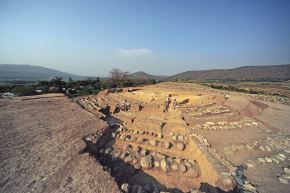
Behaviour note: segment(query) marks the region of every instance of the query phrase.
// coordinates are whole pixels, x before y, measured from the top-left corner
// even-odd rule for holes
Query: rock
[[[188,160],[188,161],[191,165],[195,165],[196,163],[196,161],[194,160]]]
[[[121,152],[117,151],[113,153],[113,157],[116,158],[118,158],[120,156]]]
[[[180,141],[184,141],[184,136],[180,135],[178,137],[179,142]]]
[[[137,158],[133,158],[132,163],[133,164],[137,164],[138,163],[138,159]]]
[[[272,161],[273,160],[267,157],[263,158],[268,162],[271,163]]]
[[[206,122],[207,125],[215,125],[215,123],[213,122]]]
[[[169,142],[164,142],[164,146],[167,150],[168,149],[173,145]]]
[[[160,159],[165,159],[166,157],[166,156],[160,153],[158,153],[154,155],[157,157],[155,158]]]
[[[191,189],[189,193],[199,193],[201,192],[197,189]]]
[[[289,154],[290,154],[290,150],[284,149],[285,152]]]
[[[290,168],[286,167],[284,167],[283,170],[284,173],[288,175],[290,175]]]
[[[133,152],[137,152],[136,153],[141,151],[141,147],[137,146],[134,146],[133,148]]]
[[[111,136],[113,138],[117,137],[116,136],[116,133],[112,133]]]
[[[203,142],[204,145],[208,147],[210,147],[211,146],[209,142],[208,143],[207,139],[204,139]]]
[[[286,159],[286,156],[283,154],[279,154],[277,155]]]
[[[221,172],[221,175],[225,177],[230,177],[231,175],[231,173],[229,172]]]
[[[106,154],[110,154],[111,153],[113,149],[110,147],[109,147],[105,149],[104,153]]]
[[[179,168],[177,164],[173,163],[171,166],[172,169],[174,170],[178,170],[178,168]]]
[[[162,159],[160,163],[161,169],[165,172],[167,172],[169,169],[169,164],[167,160],[166,159]]]
[[[254,168],[254,165],[250,163],[247,163],[248,168]]]
[[[197,169],[193,167],[190,168],[189,167],[187,171],[184,175],[190,178],[197,178],[199,175],[199,173]]]
[[[252,122],[252,125],[260,125],[256,122]]]
[[[144,142],[144,139],[140,138],[137,138],[136,142],[140,144]]]
[[[258,161],[262,163],[265,163],[266,161],[266,160],[262,158],[258,158]]]
[[[281,177],[285,179],[290,180],[290,174],[282,174],[282,176]]]
[[[278,154],[277,153],[276,158],[282,161],[284,161],[286,158],[287,157],[283,154]]]
[[[123,152],[120,156],[121,159],[123,159],[129,155],[126,151],[124,154]]]
[[[154,160],[152,155],[148,155],[143,157],[142,157],[140,162],[142,167],[145,168],[152,168],[153,166]]]
[[[121,185],[121,190],[122,190],[127,193],[129,192],[129,185],[126,183],[125,183]]]
[[[289,184],[287,179],[285,179],[282,177],[277,178],[279,179],[280,183],[287,184]]]
[[[124,161],[127,163],[131,163],[133,160],[131,156],[130,155],[126,157],[125,157]]]
[[[141,155],[145,156],[146,155],[148,154],[148,150],[144,149],[141,150]]]
[[[269,146],[265,146],[266,150],[270,152],[271,152],[271,148]]]
[[[231,178],[227,177],[222,179],[224,180],[222,182],[224,186],[228,187],[232,187],[233,185],[233,180]]]
[[[129,144],[124,144],[123,147],[124,150],[126,150],[130,148],[132,146]]]
[[[120,135],[119,139],[121,140],[125,140],[126,136],[127,135],[123,134],[121,135]]]
[[[174,134],[172,137],[173,142],[174,141],[178,140],[177,139],[177,138]]]
[[[263,151],[265,151],[265,148],[262,146],[258,147]]]
[[[163,137],[163,135],[159,133],[157,136],[157,138],[162,139]]]
[[[150,140],[149,143],[150,145],[155,146],[156,146],[156,141],[154,140]]]
[[[134,142],[137,141],[138,138],[134,137],[132,137],[130,141]]]
[[[272,160],[277,164],[279,164],[279,160],[273,157]]]
[[[155,167],[160,167],[160,163],[157,161],[155,161],[154,164]]]
[[[181,151],[185,149],[185,144],[181,143],[177,143],[176,145],[177,149]]]
[[[179,170],[181,173],[185,173],[187,171],[187,167],[183,164],[180,164],[179,166]]]

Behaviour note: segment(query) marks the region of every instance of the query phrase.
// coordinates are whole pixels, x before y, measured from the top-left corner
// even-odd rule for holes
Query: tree
[[[62,81],[63,77],[57,77],[53,78],[50,82],[53,84],[51,85],[58,87],[64,84],[64,81]]]
[[[118,89],[124,81],[128,79],[129,72],[124,72],[119,69],[115,68],[111,70],[109,74],[110,74],[110,78],[112,81],[117,87]]]

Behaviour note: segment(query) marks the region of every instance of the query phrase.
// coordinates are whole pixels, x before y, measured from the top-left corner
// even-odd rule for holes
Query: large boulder
[[[143,168],[152,168],[153,167],[154,159],[152,155],[149,155],[142,157],[140,163]]]

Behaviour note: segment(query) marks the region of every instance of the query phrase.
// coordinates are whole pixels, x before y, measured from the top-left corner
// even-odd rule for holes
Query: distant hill
[[[154,75],[148,74],[144,72],[137,72],[129,74],[129,77],[133,79],[142,79],[146,80],[153,79],[166,81],[177,80],[191,80],[195,81],[218,80],[281,80],[290,79],[290,64],[283,65],[279,65],[257,66],[248,66],[240,67],[232,69],[216,69],[212,70],[190,71],[183,72],[172,76],[166,76]],[[56,70],[38,66],[28,65],[2,64],[0,64],[0,81],[14,81],[12,80],[30,81],[49,80],[55,77],[63,77],[66,81],[70,77],[74,80],[78,80],[85,79],[85,77],[63,72]]]
[[[167,78],[167,76],[155,75],[151,75],[144,72],[140,72],[142,71],[138,72],[137,72],[129,74],[129,78],[130,77],[134,79],[141,79],[148,80],[150,79],[163,80]]]
[[[30,81],[49,80],[56,77],[63,77],[64,80],[68,80],[70,76],[73,80],[77,80],[84,79],[84,77],[52,69],[38,66],[28,65],[5,64],[0,64],[0,80],[3,81],[15,81],[13,80]]]
[[[287,65],[279,65],[257,66],[248,66],[240,67],[232,69],[218,69],[212,70],[192,71],[188,71],[171,76],[166,79],[168,80],[176,80],[174,79],[183,80],[194,80],[198,81],[211,80],[273,80],[286,79],[290,79],[290,64],[285,64]]]

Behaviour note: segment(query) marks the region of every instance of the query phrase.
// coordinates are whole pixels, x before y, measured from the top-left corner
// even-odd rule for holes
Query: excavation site
[[[269,171],[278,173],[284,167],[284,172],[289,173],[286,163],[290,152],[289,136],[288,121],[285,117],[289,115],[289,106],[281,103],[280,97],[275,98],[276,103],[271,104],[262,98],[254,98],[246,94],[234,93],[227,93],[195,84],[177,83],[161,83],[156,85],[131,88],[104,90],[97,95],[77,98],[76,102],[82,107],[99,118],[106,121],[108,126],[82,138],[87,146],[82,152],[89,152],[115,180],[122,191],[135,193],[148,192],[235,192],[268,192],[272,189],[279,189],[283,192],[287,192],[279,182],[280,177],[271,175]],[[279,128],[273,126],[273,111],[281,113]],[[267,184],[267,180],[275,178],[271,184]]]

